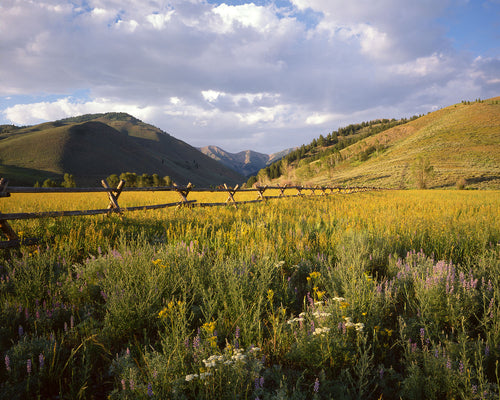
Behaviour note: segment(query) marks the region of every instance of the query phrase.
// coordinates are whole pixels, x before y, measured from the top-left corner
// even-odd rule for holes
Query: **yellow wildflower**
[[[270,288],[267,292],[267,297],[270,303],[271,301],[272,303],[274,295],[274,291],[271,289]]]

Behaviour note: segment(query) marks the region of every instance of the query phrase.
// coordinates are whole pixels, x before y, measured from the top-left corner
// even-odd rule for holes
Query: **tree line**
[[[340,149],[341,150],[359,141],[396,126],[404,124],[420,117],[416,115],[410,118],[403,118],[399,120],[393,119],[381,119],[352,124],[332,132],[325,136],[321,135],[313,140],[310,144],[304,145],[263,169],[255,176],[250,177],[246,186],[250,186],[257,181],[259,176],[264,178],[275,179],[284,174],[287,166],[294,162],[297,163],[302,160],[307,160],[307,162],[312,162],[329,155],[334,154],[336,155],[335,159],[341,161]]]
[[[173,181],[170,176],[161,177],[157,174],[153,174],[151,175],[144,173],[140,175],[130,172],[124,172],[119,175],[115,174],[110,175],[105,179],[111,187],[116,187],[121,180],[125,180],[126,187],[153,187],[172,186]],[[68,188],[77,187],[77,185],[73,175],[66,172],[63,177],[63,181],[59,182],[53,179],[49,178],[41,183],[38,180],[33,187],[64,187]]]

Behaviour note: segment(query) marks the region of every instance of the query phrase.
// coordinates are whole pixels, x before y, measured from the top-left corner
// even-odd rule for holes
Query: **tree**
[[[76,183],[72,174],[65,173],[63,182],[61,184],[62,187],[68,188],[72,188],[76,187]]]
[[[120,174],[120,180],[124,180],[126,182],[126,186],[129,187],[135,187],[137,183],[137,177],[136,173],[125,172],[125,173]]]
[[[429,178],[433,175],[434,169],[427,157],[418,156],[414,165],[413,166],[413,173],[416,183],[418,189],[427,189],[427,182]]]
[[[47,188],[52,187],[56,187],[59,185],[55,181],[49,178],[43,182],[42,187]]]
[[[106,178],[106,180],[108,183],[110,187],[117,187],[120,181],[120,179],[118,175],[116,174],[112,174]]]
[[[171,177],[169,176],[165,176],[163,179],[165,186],[172,186],[173,183]]]

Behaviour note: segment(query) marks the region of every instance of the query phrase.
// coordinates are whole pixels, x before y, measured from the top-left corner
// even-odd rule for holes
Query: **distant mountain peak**
[[[294,149],[288,149],[278,153],[268,154],[261,153],[251,150],[246,150],[235,153],[230,153],[215,145],[210,145],[198,149],[203,153],[245,176],[249,176],[254,175],[261,169],[283,157]]]

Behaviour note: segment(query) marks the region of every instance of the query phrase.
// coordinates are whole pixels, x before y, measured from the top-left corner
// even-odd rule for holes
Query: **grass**
[[[186,208],[134,213],[119,217],[68,218],[12,222],[13,227],[27,236],[42,236],[47,240],[40,246],[2,253],[0,272],[0,351],[4,362],[0,367],[0,398],[14,398],[207,398],[386,399],[499,398],[500,312],[500,197],[497,191],[388,191],[274,200],[259,204],[211,208]],[[38,197],[40,209],[65,208],[76,199],[65,195]],[[167,194],[124,193],[119,201],[155,202]],[[3,200],[4,208],[27,207],[35,198],[26,194]],[[91,207],[100,208],[108,204],[105,195],[84,200]]]
[[[497,98],[466,104],[459,103],[428,114],[401,126],[397,126],[374,136],[365,139],[341,151],[344,161],[337,163],[333,169],[327,156],[315,162],[293,169],[280,179],[297,183],[366,185],[395,188],[415,188],[416,184],[411,173],[411,168],[418,156],[427,157],[434,168],[434,173],[429,179],[429,188],[453,188],[458,180],[466,179],[468,188],[500,188],[500,143],[498,137],[500,126],[500,105]],[[380,149],[371,153],[366,160],[361,158],[362,153],[371,147]]]

